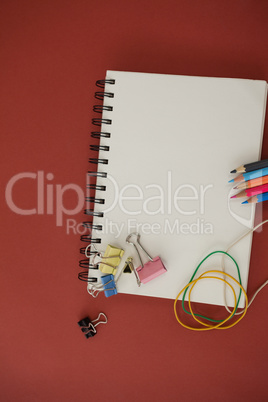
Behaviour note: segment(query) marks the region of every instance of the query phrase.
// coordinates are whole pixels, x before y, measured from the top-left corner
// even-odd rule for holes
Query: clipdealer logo
[[[151,183],[141,187],[134,183],[120,187],[114,178],[108,174],[107,178],[107,182],[109,189],[109,194],[114,194],[109,197],[109,202],[104,204],[102,213],[106,214],[115,208],[119,209],[121,213],[129,217],[134,216],[138,216],[142,214],[148,216],[148,220],[143,221],[143,225],[139,230],[144,231],[148,231],[148,225],[153,232],[162,230],[159,225],[158,219],[154,220],[153,225],[150,216],[166,216],[172,218],[174,210],[180,220],[176,219],[175,222],[166,222],[166,230],[170,231],[179,230],[182,234],[186,229],[187,222],[184,222],[183,216],[192,216],[191,224],[195,225],[194,216],[205,217],[205,208],[207,193],[211,191],[213,187],[211,184],[201,185],[197,188],[190,184],[183,184],[176,188],[173,184],[172,175],[171,171],[168,171],[165,182],[162,187],[155,183]],[[14,213],[25,216],[30,215],[55,215],[56,219],[56,226],[62,226],[65,222],[67,234],[71,232],[82,234],[88,231],[81,222],[77,223],[75,219],[65,219],[66,216],[72,216],[79,213],[83,209],[85,202],[85,194],[79,185],[72,183],[64,185],[52,183],[55,175],[41,171],[36,173],[30,172],[17,173],[7,183],[5,192],[7,205]],[[19,205],[19,201],[14,202],[13,192],[15,187],[22,184],[26,180],[31,180],[36,189],[36,199],[28,201],[34,203],[34,207],[30,208],[23,208]],[[70,197],[70,190],[77,196],[77,202],[74,208],[69,209],[64,206],[64,201]],[[210,224],[203,219],[199,219],[196,223],[202,232],[209,229],[204,226]],[[90,180],[90,176],[86,175],[87,195],[89,197]],[[112,231],[112,227],[108,224],[107,229]],[[185,201],[190,208],[186,209]],[[137,221],[136,226],[141,224]],[[104,231],[106,225],[103,221],[104,227]],[[212,230],[209,225],[210,232]]]
[[[177,216],[175,220],[165,220],[166,231],[185,234],[194,233],[208,234],[213,232],[213,224],[205,220],[205,208],[207,196],[213,189],[213,184],[201,185],[197,188],[190,184],[183,184],[176,188],[173,187],[171,171],[167,171],[166,182],[162,187],[155,183],[148,184],[142,187],[136,184],[127,184],[121,188],[112,176],[107,175],[107,183],[112,194],[107,204],[103,205],[103,213],[109,215],[110,211],[116,208],[123,214],[129,217],[138,216],[142,214],[148,216],[148,221],[144,219],[142,223],[136,220],[135,229],[145,233],[157,233],[163,229],[156,220],[152,221],[149,217],[161,215],[172,218],[174,210]],[[61,227],[66,223],[66,233],[81,234],[87,233],[88,229],[81,222],[77,223],[75,219],[66,219],[65,216],[73,216],[81,212],[85,204],[85,194],[79,185],[72,183],[64,185],[51,183],[54,178],[54,174],[37,171],[37,173],[29,172],[18,173],[11,178],[6,185],[5,196],[8,207],[16,214],[27,216],[32,215],[55,215],[56,221],[56,226]],[[36,199],[28,201],[35,203],[33,208],[23,208],[14,201],[13,191],[17,184],[26,180],[31,180],[36,189]],[[245,216],[244,210],[236,208],[230,197],[232,189],[226,200],[229,213],[235,220],[244,226],[250,227],[254,212],[254,204]],[[113,227],[109,221],[104,221],[102,229],[119,235],[122,230],[120,222],[115,222],[116,228]],[[65,207],[64,203],[70,196],[70,190],[76,195],[77,201],[75,207],[71,209]],[[86,175],[86,196],[90,196],[89,186],[90,182],[90,176]],[[262,208],[257,209],[258,220],[262,220]],[[123,218],[124,224],[133,226],[133,220],[127,220]],[[183,216],[192,216],[194,220],[189,225],[189,219],[183,220]],[[187,211],[185,201],[190,207]],[[128,194],[129,189],[132,195]]]
[[[53,184],[49,183],[54,179],[54,175],[51,172],[45,175],[43,171],[38,171],[37,173],[25,172],[14,175],[7,183],[5,192],[5,196],[8,207],[15,213],[21,215],[53,215],[55,212],[56,218],[56,226],[63,226],[63,215],[74,215],[80,212],[84,205],[84,193],[80,186],[72,183],[63,186],[60,184]],[[33,180],[36,187],[36,207],[28,209],[23,209],[13,201],[13,188],[19,181],[28,179]],[[72,209],[68,209],[64,207],[64,197],[66,196],[66,192],[71,190],[77,194],[77,205]],[[54,191],[55,193],[55,209],[54,206]]]

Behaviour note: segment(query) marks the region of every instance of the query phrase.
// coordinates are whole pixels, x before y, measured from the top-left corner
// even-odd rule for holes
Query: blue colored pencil
[[[261,202],[266,201],[268,200],[268,192],[260,194],[259,194],[250,198],[246,201],[242,202],[242,204],[253,203],[257,203]]]
[[[240,182],[252,180],[254,179],[268,175],[268,167],[264,168],[253,171],[246,173],[241,174],[234,179],[230,180],[229,183],[234,182]]]

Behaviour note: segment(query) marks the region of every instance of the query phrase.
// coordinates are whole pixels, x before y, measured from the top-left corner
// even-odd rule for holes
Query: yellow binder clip
[[[117,268],[120,263],[122,257],[125,251],[121,249],[114,246],[108,245],[103,256],[99,265],[99,268],[101,272],[114,275],[116,274]]]

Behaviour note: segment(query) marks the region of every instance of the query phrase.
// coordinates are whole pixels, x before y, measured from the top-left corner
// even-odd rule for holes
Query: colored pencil
[[[258,186],[263,185],[268,183],[268,176],[264,176],[259,178],[247,181],[237,185],[237,186],[233,188],[238,189],[244,190],[242,189],[252,188]]]
[[[264,168],[256,170],[238,175],[235,179],[230,180],[229,183],[232,182],[241,182],[251,180],[268,175],[268,167]]]
[[[231,171],[231,173],[242,173],[251,171],[256,170],[262,168],[268,167],[268,159],[263,160],[254,162],[239,166],[239,167]]]
[[[257,195],[256,195],[243,202],[242,203],[242,204],[251,203],[258,203],[268,200],[268,192],[264,193],[261,194]]]
[[[268,184],[264,184],[264,185],[259,186],[244,190],[233,196],[230,198],[234,198],[249,197],[254,196],[263,193],[268,192]]]

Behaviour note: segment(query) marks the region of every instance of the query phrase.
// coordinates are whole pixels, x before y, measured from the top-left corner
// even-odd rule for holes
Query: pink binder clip
[[[135,232],[127,236],[126,241],[128,243],[135,247],[141,264],[136,270],[137,273],[142,284],[143,283],[144,284],[148,282],[162,274],[166,272],[166,269],[162,261],[159,257],[152,258],[140,243],[140,234]],[[143,264],[139,251],[136,245],[136,244],[131,241],[130,241],[133,236],[136,236],[136,242],[137,244],[143,251],[146,254],[150,261],[146,262],[148,263]]]

